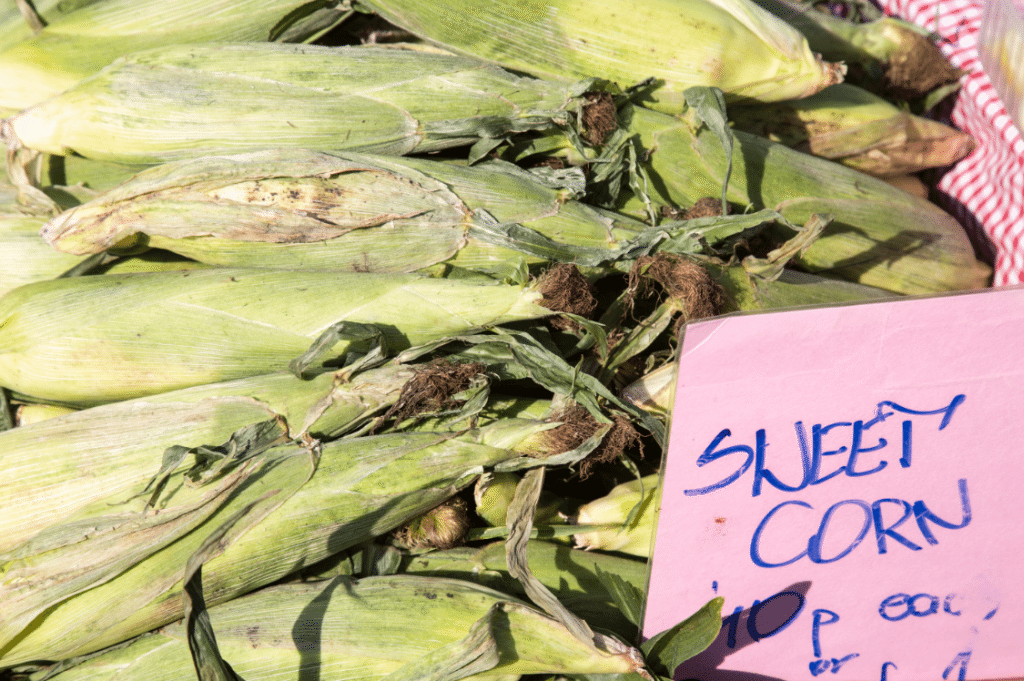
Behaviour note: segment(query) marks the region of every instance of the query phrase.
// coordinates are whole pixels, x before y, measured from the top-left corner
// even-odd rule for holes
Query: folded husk
[[[409,366],[391,365],[362,372],[347,380],[342,372],[327,372],[305,382],[285,372],[167,392],[154,396],[99,406],[0,433],[0,468],[10,477],[0,489],[0,554],[99,499],[126,494],[155,475],[164,452],[173,445],[189,447],[220,445],[244,427],[277,419],[282,436],[298,438],[308,435],[324,438],[359,425],[377,411],[393,403],[416,370]]]
[[[652,474],[636,480],[631,480],[616,486],[604,496],[583,505],[577,511],[575,522],[581,525],[595,525],[610,524],[616,526],[610,529],[587,531],[574,535],[575,546],[581,549],[620,552],[643,558],[650,557],[660,501],[659,474]],[[632,512],[636,514],[632,521],[628,520]]]
[[[621,611],[609,591],[608,583],[601,577],[610,575],[623,581],[642,594],[646,586],[647,570],[646,561],[608,554],[590,553],[564,545],[538,540],[529,540],[527,547],[528,562],[533,575],[552,591],[561,603],[589,623],[612,632],[630,641],[637,634],[637,624]],[[509,575],[504,542],[495,542],[480,548],[466,547],[403,557],[400,570],[404,573],[456,578],[471,581],[521,597],[526,595],[520,582]]]

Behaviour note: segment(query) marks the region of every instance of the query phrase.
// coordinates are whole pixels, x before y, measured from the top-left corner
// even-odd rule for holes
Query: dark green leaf
[[[533,524],[533,520],[542,490],[545,468],[539,467],[528,471],[519,482],[513,499],[507,511],[507,523],[509,535],[505,543],[509,574],[520,581],[526,593],[534,603],[562,624],[576,638],[589,646],[594,647],[595,636],[589,625],[568,610],[547,587],[532,574],[527,561],[527,548]]]
[[[336,344],[341,341],[357,342],[362,341],[371,341],[373,349],[380,348],[382,352],[386,350],[385,335],[376,325],[346,321],[342,321],[330,326],[318,337],[304,354],[289,363],[289,371],[302,380],[306,378],[306,372],[313,364],[318,362],[329,353]],[[368,354],[374,354],[372,349]]]
[[[616,574],[604,571],[595,563],[595,573],[602,584],[612,598],[617,607],[628,620],[635,625],[639,626],[644,597],[643,592],[635,586]]]
[[[710,645],[718,635],[722,625],[720,613],[725,599],[717,596],[684,621],[646,641],[641,648],[648,666],[654,672],[660,676],[672,678],[677,667],[684,662],[700,653]]]
[[[705,125],[718,137],[722,144],[727,162],[723,180],[721,199],[723,216],[728,214],[727,190],[732,168],[732,158],[734,142],[733,134],[727,120],[725,99],[721,90],[717,88],[704,86],[695,86],[684,91],[684,97],[688,105]]]
[[[485,137],[480,139],[471,146],[468,156],[468,161],[469,165],[473,165],[483,159],[495,149],[507,141],[504,137]]]
[[[438,648],[418,659],[408,663],[384,677],[381,681],[454,681],[492,670],[500,661],[498,641],[494,636],[495,620],[507,617],[503,611],[504,603],[496,603],[490,609],[487,614],[473,624],[468,634],[461,640]]]

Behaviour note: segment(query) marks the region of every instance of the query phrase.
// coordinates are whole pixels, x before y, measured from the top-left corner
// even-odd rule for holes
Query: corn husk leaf
[[[9,215],[0,217],[0,250],[3,254],[3,265],[0,269],[0,296],[15,288],[30,283],[52,279],[78,264],[84,258],[59,251],[45,242],[39,235],[39,231],[46,222],[45,218],[29,216]]]
[[[276,586],[209,609],[209,615],[221,652],[240,676],[250,681],[294,675],[301,669],[328,678],[345,678],[357,681],[410,678],[426,656],[437,658],[439,649],[450,651],[477,626],[486,631],[499,660],[491,671],[467,678],[514,679],[523,674],[626,673],[637,668],[634,662],[619,656],[597,656],[574,641],[558,623],[513,597],[469,582],[437,577],[399,575]],[[182,624],[175,624],[139,639],[130,646],[95,658],[54,678],[64,681],[111,678],[116,674],[142,674],[155,680],[178,679],[193,673]],[[458,678],[440,675],[439,679]]]
[[[165,451],[173,445],[188,449],[221,444],[237,431],[256,423],[271,422],[279,434],[292,438],[332,436],[362,425],[371,415],[392,403],[415,372],[414,368],[392,365],[347,377],[343,371],[325,373],[306,382],[284,373],[249,378],[180,390],[75,412],[0,434],[0,464],[10,477],[0,491],[0,552],[6,551],[54,523],[103,498],[128,495],[134,487],[149,480]]]
[[[603,497],[584,504],[577,511],[574,522],[581,525],[599,525],[612,524],[617,525],[613,529],[579,533],[575,535],[575,546],[582,549],[620,552],[648,559],[651,551],[657,517],[659,489],[659,475],[655,474],[620,484]]]
[[[274,39],[286,30],[293,41],[322,31],[324,19],[329,22],[342,16],[329,8],[314,9],[324,4],[307,0],[231,1],[183,0],[170,4],[153,0],[103,0],[89,3],[59,3],[55,12],[44,6],[39,8],[43,16],[50,17],[45,28],[6,48],[0,55],[0,109],[20,110],[57,95],[121,56],[136,51],[185,43],[263,41]],[[60,5],[78,5],[73,11],[61,13]],[[312,14],[297,11],[304,6],[314,10]]]
[[[853,76],[857,83],[897,99],[917,99],[947,83],[956,83],[961,73],[951,66],[937,45],[929,38],[927,29],[895,16],[884,16],[865,22],[847,20],[816,9],[809,4],[790,0],[753,0],[760,6],[787,22],[805,36],[812,50],[823,55],[827,59],[843,61],[858,71]]]
[[[532,287],[489,285],[411,275],[227,269],[183,271],[63,279],[22,286],[0,299],[0,383],[16,391],[43,399],[85,405],[116,401],[190,386],[279,371],[305,352],[324,331],[340,321],[379,326],[390,349],[401,350],[450,335],[476,331],[485,326],[545,316],[552,312],[538,305],[540,294]],[[369,347],[343,341],[333,348],[331,361],[350,351],[366,352]]]
[[[486,362],[493,368],[501,367],[520,377],[531,379],[554,394],[577,403],[584,408],[603,426],[613,422],[604,412],[603,404],[626,412],[640,423],[660,442],[664,441],[664,425],[641,410],[621,400],[595,377],[567,363],[565,359],[545,346],[532,334],[510,330],[496,330],[490,334],[475,336],[452,337],[398,355],[400,361],[409,361],[428,351],[432,351],[448,343],[468,343],[472,348],[459,351],[459,356],[467,360],[475,359]],[[519,464],[499,465],[498,470],[515,470]],[[579,457],[582,451],[567,453],[567,457]],[[571,461],[558,461],[561,465]],[[584,446],[596,446],[596,442]]]
[[[655,673],[664,678],[673,678],[676,668],[685,661],[695,656],[711,645],[721,630],[721,613],[725,598],[715,597],[695,613],[679,624],[646,640],[641,647],[648,665]]]
[[[336,48],[252,43],[244,44],[186,45],[141,52],[121,59],[57,97],[23,111],[6,122],[8,144],[64,156],[73,151],[87,157],[124,163],[158,163],[176,159],[281,147],[354,150],[391,155],[427,152],[471,144],[482,138],[500,139],[514,132],[549,129],[569,124],[589,83],[566,85],[527,78],[466,58],[399,50],[364,48]]]
[[[929,293],[985,287],[992,270],[978,260],[963,229],[951,216],[929,202],[902,192],[881,180],[737,130],[728,193],[730,203],[776,210],[794,224],[805,224],[815,213],[833,215],[832,225],[795,261],[800,267],[900,293]],[[717,135],[700,125],[632,106],[624,114],[645,149],[651,150],[648,171],[654,179],[652,197],[658,205],[690,206],[702,197],[717,195],[723,184],[727,160]],[[631,200],[620,207],[629,214],[643,215],[640,201]],[[787,228],[777,227],[778,238],[785,241]]]
[[[843,82],[807,98],[768,105],[732,107],[729,111],[730,120],[739,129],[780,142],[800,151],[836,161],[870,175],[886,178],[952,165],[974,150],[975,145],[972,136],[937,121],[914,115],[863,89]]]
[[[514,6],[496,2],[476,2],[459,9],[459,21],[453,21],[434,4],[415,0],[361,0],[391,22],[449,50],[498,63],[508,68],[546,78],[573,80],[597,75],[626,87],[648,76],[659,82],[647,103],[662,110],[679,111],[683,102],[682,91],[694,85],[716,86],[730,98],[768,100],[804,96],[842,79],[842,66],[824,63],[810,52],[803,37],[793,28],[746,0],[653,0],[645,3],[580,1],[520,2]]]
[[[627,618],[606,586],[605,576],[614,575],[634,589],[641,590],[645,587],[647,567],[644,561],[627,557],[586,552],[553,542],[531,539],[526,546],[527,560],[533,574],[572,612],[600,629],[612,632],[627,640],[633,640],[637,631],[636,623]],[[520,583],[509,575],[503,542],[493,542],[479,549],[466,547],[403,557],[399,570],[403,573],[448,577],[472,581],[521,597],[527,596]]]
[[[571,261],[578,252],[562,253],[558,245],[610,252],[647,226],[570,199],[569,192],[548,186],[541,177],[499,160],[468,167],[421,159],[391,159],[352,153],[329,153],[283,149],[170,163],[150,169],[87,204],[62,213],[47,224],[42,235],[60,250],[81,254],[98,252],[137,234],[151,246],[163,248],[212,265],[359,271],[412,271],[442,263],[501,276],[512,274],[510,262],[533,264],[552,258]],[[518,247],[520,231],[534,238]]]
[[[311,448],[295,445],[281,446],[245,460],[205,485],[184,484],[192,467],[187,461],[173,474],[154,512],[142,514],[150,498],[140,483],[127,504],[123,496],[95,503],[59,525],[47,529],[46,536],[65,544],[66,557],[47,552],[34,554],[30,543],[0,557],[5,567],[0,594],[21,593],[19,608],[5,608],[0,620],[0,665],[9,666],[36,659],[63,659],[103,648],[182,617],[182,571],[187,560],[222,523],[272,490],[283,490],[272,502],[283,504],[203,567],[204,593],[209,604],[222,602],[274,581],[295,570],[387,532],[434,507],[470,483],[483,469],[527,453],[544,452],[542,432],[551,426],[530,421],[499,421],[477,430],[460,433],[404,433],[338,440]],[[119,571],[105,566],[92,544],[117,546],[118,522],[129,530],[141,519],[175,515],[195,529],[172,541],[168,530],[121,561],[134,563]],[[86,574],[71,587],[60,574],[88,571],[97,576],[90,588]],[[80,533],[90,523],[110,530],[94,539]],[[215,491],[229,486],[234,491],[211,511]],[[23,580],[30,575],[37,584],[51,579],[52,588],[28,588]],[[202,525],[190,507],[198,505],[204,514]],[[308,477],[312,460],[316,470],[307,482],[298,482]]]

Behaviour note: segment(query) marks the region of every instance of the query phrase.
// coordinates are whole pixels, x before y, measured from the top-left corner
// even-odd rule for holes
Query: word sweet
[[[965,395],[959,394],[954,397],[948,405],[934,410],[914,410],[890,401],[878,403],[874,419],[812,425],[810,439],[804,424],[799,421],[794,424],[802,465],[802,478],[798,483],[791,485],[784,483],[767,466],[767,434],[765,429],[756,430],[754,447],[747,444],[738,444],[720,448],[725,439],[732,436],[730,428],[722,429],[697,459],[696,466],[701,467],[734,454],[742,454],[746,457],[733,473],[713,484],[700,488],[683,490],[686,496],[705,495],[733,484],[754,465],[751,496],[759,496],[765,483],[783,492],[797,492],[811,485],[821,484],[841,474],[851,477],[859,477],[879,473],[888,466],[889,460],[882,460],[870,468],[861,468],[859,459],[862,454],[879,451],[889,446],[889,441],[881,436],[869,446],[864,443],[865,432],[897,413],[920,417],[942,415],[938,430],[944,430],[951,420],[957,408],[965,400]],[[898,461],[901,467],[908,468],[912,465],[914,418],[906,418],[901,423],[900,451]],[[823,440],[827,434],[836,429],[848,429],[849,444],[825,451]],[[822,475],[823,457],[846,454],[846,463],[827,474]]]

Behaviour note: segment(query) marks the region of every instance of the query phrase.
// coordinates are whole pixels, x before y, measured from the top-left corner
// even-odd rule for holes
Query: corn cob
[[[637,626],[619,609],[601,578],[601,572],[621,579],[640,593],[644,591],[647,574],[647,562],[629,557],[585,552],[568,546],[539,540],[530,540],[527,549],[528,561],[532,572],[565,606],[585,620],[629,640],[635,637]],[[504,542],[493,542],[481,548],[460,548],[403,557],[400,569],[402,573],[454,578],[470,581],[521,597],[526,597],[522,585],[508,574]]]
[[[597,76],[626,87],[651,76],[659,82],[647,104],[672,113],[682,109],[684,89],[698,84],[719,87],[729,99],[769,101],[803,97],[842,80],[843,66],[821,62],[797,31],[747,0],[648,0],[525,2],[513,4],[491,1],[470,3],[460,7],[455,22],[449,10],[424,0],[360,0],[390,21],[444,48],[545,78],[571,80]]]
[[[620,484],[604,496],[581,506],[576,512],[575,523],[583,525],[615,524],[613,529],[582,532],[574,535],[576,547],[591,550],[614,551],[646,558],[650,555],[659,505],[659,475],[655,474]],[[632,512],[636,514],[632,521],[628,520]]]
[[[501,246],[493,229],[507,230],[509,225],[529,228],[547,239],[582,247],[610,249],[645,229],[645,224],[567,199],[567,192],[543,185],[537,176],[500,160],[466,167],[428,160],[284,149],[174,162],[149,169],[91,202],[60,214],[46,225],[42,235],[57,248],[79,254],[99,252],[137,234],[152,247],[166,249],[212,265],[354,271],[412,271],[443,263],[509,277],[520,262],[535,263],[545,260]]]
[[[0,490],[0,552],[4,552],[99,499],[126,494],[152,477],[165,450],[172,445],[188,447],[220,445],[242,428],[277,419],[281,435],[297,439],[308,433],[323,438],[359,425],[378,410],[392,404],[416,370],[398,364],[365,371],[346,381],[341,373],[329,372],[304,382],[285,372],[168,392],[155,396],[100,406],[0,433],[0,466],[11,476]]]
[[[343,322],[372,335],[365,325],[376,325],[390,350],[398,350],[447,336],[476,331],[483,326],[546,316],[552,312],[538,304],[541,295],[536,286],[485,285],[411,275],[217,269],[61,279],[22,286],[0,299],[0,385],[40,399],[78,405],[100,404],[192,386],[279,371],[307,351],[318,338]],[[336,340],[326,361],[352,350],[367,351],[370,341]]]
[[[10,143],[58,155],[75,152],[87,157],[131,164],[152,164],[180,158],[281,147],[354,150],[399,155],[414,152],[422,153],[474,143],[481,138],[501,138],[510,132],[551,128],[570,119],[586,86],[569,86],[522,77],[471,59],[403,50],[363,48],[334,48],[257,43],[247,44],[177,46],[137,53],[123,58],[60,95],[9,118],[5,135]]]
[[[0,598],[6,605],[0,616],[0,667],[38,659],[64,659],[106,647],[182,617],[181,576],[187,559],[225,519],[261,500],[270,489],[280,491],[263,520],[202,567],[205,599],[211,606],[275,581],[295,570],[387,532],[434,507],[470,483],[485,468],[528,454],[552,454],[543,432],[558,424],[524,420],[493,422],[482,428],[458,433],[400,433],[336,440],[318,447],[318,456],[302,445],[279,446],[214,480],[212,485],[196,487],[183,484],[186,465],[175,471],[154,514],[140,514],[147,500],[137,497],[125,504],[126,494],[97,502],[0,557],[6,571],[0,579]]]
[[[406,678],[403,667],[431,653],[454,646],[479,621],[488,617],[497,655],[486,670],[464,678],[472,679],[513,680],[524,674],[627,674],[643,668],[637,652],[620,643],[616,650],[600,651],[574,638],[564,626],[518,599],[482,586],[453,579],[395,574],[352,581],[341,578],[329,581],[275,586],[209,609],[220,652],[238,674],[249,681],[305,675],[361,681],[374,681],[385,678]],[[109,651],[53,678],[63,681],[145,678],[149,681],[178,680],[194,674],[183,624],[175,624],[143,637],[125,648]]]
[[[46,5],[37,8],[49,24],[33,35],[24,35],[24,30],[6,32],[5,49],[0,55],[0,109],[20,110],[56,95],[99,70],[121,55],[140,50],[185,43],[263,41],[283,37],[295,40],[317,33],[342,17],[343,13],[327,8],[317,9],[307,0],[224,1],[186,0],[170,3],[153,0],[104,0],[78,4],[78,8],[62,13],[61,6],[76,3],[59,3],[53,12]],[[26,38],[12,44],[20,35]],[[313,12],[300,10],[304,5]]]
[[[811,272],[829,274],[870,286],[906,294],[929,293],[985,287],[992,269],[977,260],[966,234],[954,218],[929,202],[896,189],[881,180],[740,131],[735,131],[728,200],[742,207],[775,209],[794,224],[805,224],[814,213],[833,215],[831,227],[793,262]],[[704,196],[719,196],[726,176],[727,160],[719,137],[695,121],[687,121],[637,107],[628,107],[629,129],[651,153],[646,169],[651,177],[651,197],[655,204],[688,207]],[[632,197],[621,204],[622,211],[639,216],[647,211],[642,202]]]
[[[731,107],[728,116],[736,128],[777,141],[800,151],[836,161],[867,174],[886,178],[954,164],[972,151],[975,145],[970,135],[933,120],[914,115],[857,86],[844,83],[835,85],[807,98],[768,105]]]

